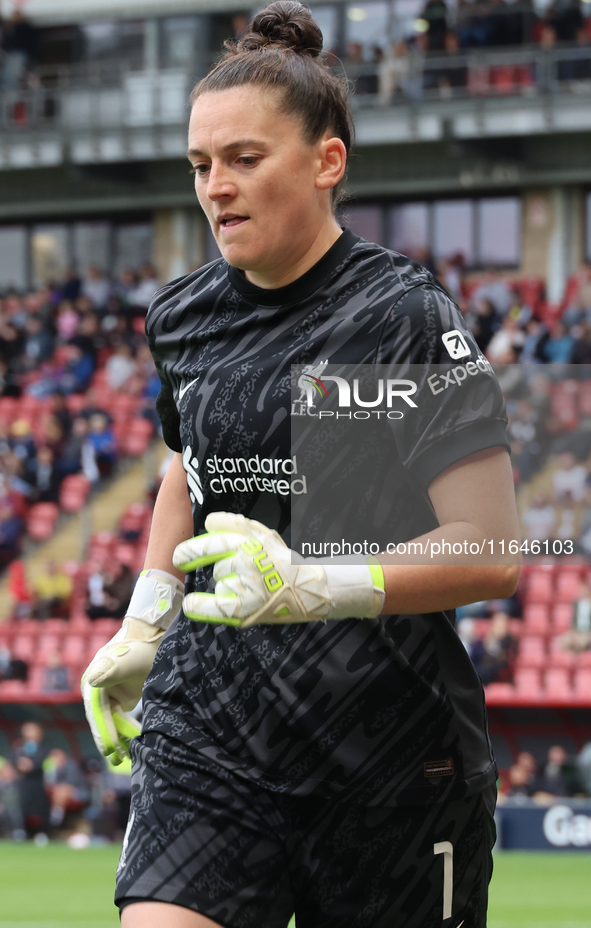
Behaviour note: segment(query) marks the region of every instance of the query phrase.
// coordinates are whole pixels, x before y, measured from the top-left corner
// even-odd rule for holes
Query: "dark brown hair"
[[[323,44],[322,32],[312,17],[310,10],[296,0],[278,0],[255,16],[247,32],[237,41],[226,41],[224,55],[206,77],[198,83],[191,93],[191,104],[203,93],[220,91],[248,84],[276,89],[281,95],[280,109],[283,114],[298,117],[302,124],[304,138],[308,144],[314,144],[329,130],[342,140],[349,156],[353,135],[353,121],[347,97],[347,84],[331,72],[320,57]],[[333,207],[343,196],[343,179],[332,191]]]

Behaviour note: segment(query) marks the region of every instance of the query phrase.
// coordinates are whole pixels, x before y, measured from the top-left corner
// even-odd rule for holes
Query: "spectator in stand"
[[[498,612],[492,616],[489,629],[484,638],[473,643],[470,655],[475,668],[485,686],[493,682],[502,681],[506,682],[511,678],[513,665],[517,649],[517,638],[510,632],[509,617],[506,613]]]
[[[45,783],[51,800],[50,823],[53,828],[60,828],[68,811],[80,812],[90,800],[90,792],[87,780],[76,760],[59,748],[54,748],[49,752],[45,773]]]
[[[551,801],[556,797],[568,797],[572,795],[573,777],[573,769],[565,749],[562,745],[553,745],[548,749],[547,762],[536,779],[534,798],[538,801]]]
[[[40,316],[35,314],[28,317],[24,325],[25,337],[24,349],[20,367],[26,372],[35,370],[52,355],[54,347],[54,340],[51,331],[45,326]]]
[[[63,435],[66,437],[70,434],[72,426],[72,417],[66,403],[65,398],[60,392],[55,392],[51,398],[50,410],[52,415],[59,423],[61,427]]]
[[[25,478],[34,471],[36,455],[36,449],[35,442],[33,437],[30,423],[24,419],[19,419],[12,423],[10,430],[9,445],[12,452],[21,463],[23,470],[23,475]]]
[[[588,473],[584,465],[580,464],[572,453],[564,452],[558,458],[558,467],[553,474],[552,483],[554,494],[559,501],[565,501],[582,502],[585,496]]]
[[[385,55],[378,68],[378,103],[383,106],[391,104],[396,93],[405,89],[405,85],[410,69],[410,60],[408,44],[404,38],[391,43],[389,52]]]
[[[27,580],[24,561],[19,560],[15,560],[9,565],[8,572],[9,577],[8,584],[8,591],[11,597],[13,603],[12,608],[11,618],[18,620],[26,618],[30,615],[33,596]]]
[[[18,774],[13,765],[5,757],[0,757],[0,837],[22,840],[25,836],[20,805],[20,799],[18,787]]]
[[[582,748],[576,760],[576,764],[579,786],[587,796],[591,796],[591,741],[589,741]]]
[[[24,723],[21,727],[21,737],[15,746],[15,765],[19,775],[20,804],[26,832],[30,835],[37,833],[47,834],[49,824],[49,800],[44,787],[43,764],[47,756],[48,752],[44,744],[44,731],[38,723],[30,721]]]
[[[591,586],[586,582],[581,582],[578,599],[573,604],[573,612],[572,627],[557,639],[558,646],[564,650],[580,653],[591,648]]]
[[[551,6],[551,22],[555,29],[558,41],[571,43],[575,41],[578,31],[584,27],[584,19],[581,9],[580,0],[559,0]]]
[[[106,279],[102,271],[95,265],[91,265],[87,270],[82,283],[81,292],[83,296],[87,297],[98,311],[105,310],[111,291],[111,285],[108,279]]]
[[[25,80],[27,69],[35,63],[37,55],[37,32],[19,7],[15,7],[10,16],[3,26],[0,47],[0,90],[11,91],[19,89]]]
[[[131,306],[143,311],[143,315],[148,307],[155,292],[162,286],[158,280],[156,272],[152,264],[146,263],[141,266],[139,276],[139,282],[135,288],[129,293],[129,298]]]
[[[88,423],[84,417],[80,416],[74,420],[70,434],[63,445],[58,465],[62,476],[77,473],[84,469],[84,448],[87,443]],[[92,472],[94,477],[96,470],[96,464],[94,458],[94,449],[89,445],[90,457],[92,461]]]
[[[134,576],[129,566],[124,564],[115,564],[112,568],[103,572],[95,572],[89,579],[89,599],[85,608],[90,619],[96,619],[106,617],[122,619],[129,604],[133,587]],[[99,588],[99,580],[102,581]]]
[[[481,298],[475,305],[475,311],[471,319],[470,327],[477,343],[482,352],[485,353],[493,336],[499,329],[501,325],[502,318],[495,308],[494,304],[489,299]]]
[[[581,327],[580,332],[573,345],[571,359],[571,363],[576,364],[591,364],[591,322],[585,322]]]
[[[69,691],[71,687],[69,669],[63,662],[60,653],[56,651],[51,653],[47,659],[42,687],[42,691],[46,693],[53,693]]]
[[[93,414],[90,418],[87,441],[93,448],[97,467],[101,477],[110,476],[118,459],[117,442],[115,435],[107,417],[103,412]]]
[[[447,31],[444,40],[444,54],[452,59],[453,66],[446,67],[438,72],[438,84],[440,96],[444,98],[451,97],[454,91],[466,88],[468,80],[468,69],[466,64],[462,63],[457,63],[456,58],[461,53],[459,37],[456,32],[451,31]],[[453,298],[457,301],[458,297],[452,294]]]
[[[475,308],[480,300],[486,299],[491,302],[499,316],[503,317],[508,313],[515,301],[515,297],[510,287],[497,270],[488,268],[483,277],[482,282],[473,292],[471,298],[471,305]]]
[[[51,617],[68,618],[69,612],[69,603],[73,588],[72,580],[66,572],[52,560],[48,560],[45,569],[36,570],[32,588],[37,596],[32,610],[35,617],[43,620]]]
[[[527,766],[517,763],[510,768],[508,774],[508,788],[505,794],[505,798],[524,800],[532,797],[535,790],[534,781]]]
[[[559,363],[566,364],[570,363],[574,345],[574,338],[568,331],[563,323],[559,320],[556,324],[553,332],[546,341],[543,350],[544,360],[550,363]]]
[[[524,333],[520,328],[516,318],[509,314],[504,319],[501,326],[494,334],[487,345],[486,356],[493,364],[498,364],[515,363],[522,348],[525,340]]]
[[[553,538],[557,518],[556,507],[550,502],[549,498],[541,494],[536,494],[533,498],[530,505],[522,511],[521,520],[526,530],[528,540],[543,540],[547,538]]]
[[[80,278],[74,269],[69,268],[65,270],[64,279],[59,288],[59,297],[61,301],[66,301],[67,305],[73,303],[80,297],[82,283]]]
[[[428,0],[420,14],[420,18],[426,21],[428,25],[426,32],[429,51],[439,51],[443,50],[447,28],[447,18],[448,12],[445,0]]]
[[[0,495],[0,569],[2,569],[10,563],[14,558],[19,556],[22,546],[23,522],[16,513],[8,494]]]
[[[522,350],[519,359],[521,364],[538,364],[543,362],[543,357],[540,350],[542,337],[548,334],[544,324],[534,318],[530,318],[526,323],[524,329],[524,341]]]
[[[120,274],[115,286],[116,288],[116,293],[120,300],[121,304],[124,309],[128,309],[133,305],[131,295],[138,286],[138,277],[134,269],[130,268],[125,268]]]
[[[37,455],[32,474],[27,478],[32,490],[31,497],[31,502],[48,502],[57,503],[59,498],[59,491],[62,475],[56,462],[51,448],[45,445],[37,448]]]
[[[68,342],[76,333],[80,320],[80,316],[75,310],[72,302],[64,300],[59,305],[55,322],[58,341],[62,343]]]
[[[120,390],[136,372],[136,364],[134,360],[131,346],[125,342],[117,343],[114,354],[109,357],[106,364],[107,382],[111,390]]]

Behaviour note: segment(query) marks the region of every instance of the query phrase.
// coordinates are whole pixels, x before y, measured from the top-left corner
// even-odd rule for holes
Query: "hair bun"
[[[238,43],[239,47],[246,50],[253,50],[271,45],[278,46],[315,57],[320,55],[323,45],[322,32],[314,20],[309,9],[296,0],[277,0],[256,15],[251,24],[250,31]]]

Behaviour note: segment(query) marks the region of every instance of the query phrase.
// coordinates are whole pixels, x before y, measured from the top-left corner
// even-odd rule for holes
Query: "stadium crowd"
[[[130,802],[130,764],[116,769],[95,758],[76,759],[69,750],[55,746],[56,731],[46,732],[38,722],[28,721],[23,723],[6,756],[0,756],[0,838],[22,841],[28,838],[41,845],[54,838],[68,839],[73,847],[84,847],[92,840],[99,842],[121,840],[126,825]],[[546,759],[540,752],[537,759],[531,751],[520,750],[513,765],[502,773],[499,789],[499,801],[518,803],[532,799],[538,804],[547,805],[562,798],[588,798],[591,794],[591,742],[584,745],[578,754],[570,755],[561,743],[550,745]]]
[[[49,746],[43,726],[29,720],[20,726],[19,736],[13,743],[8,757],[0,757],[0,837],[21,841],[31,837],[41,846],[51,838],[68,836],[73,847],[83,847],[92,837],[101,841],[121,840],[126,826],[131,796],[130,764],[124,764],[121,769],[112,767],[97,759],[86,759],[79,763],[64,747]]]
[[[158,379],[143,333],[143,320],[150,298],[159,285],[152,265],[144,265],[138,273],[127,268],[116,281],[107,279],[97,267],[89,267],[82,279],[70,270],[61,281],[25,293],[7,292],[0,296],[0,570],[21,553],[28,511],[36,503],[58,503],[65,478],[81,473],[92,487],[111,475],[121,456],[121,432],[109,400],[115,393],[129,397],[132,408],[156,428],[155,399],[159,388]]]

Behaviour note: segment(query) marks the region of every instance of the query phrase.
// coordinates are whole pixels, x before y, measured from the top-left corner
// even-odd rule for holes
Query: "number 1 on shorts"
[[[434,844],[433,849],[434,855],[443,854],[443,916],[443,920],[451,918],[452,912],[453,882],[453,845],[448,840]]]

